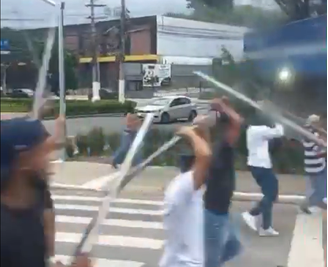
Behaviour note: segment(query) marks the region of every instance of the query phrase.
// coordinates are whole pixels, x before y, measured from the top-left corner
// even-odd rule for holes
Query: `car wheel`
[[[161,123],[169,123],[170,121],[170,117],[168,113],[163,113],[161,116]]]
[[[190,113],[189,118],[188,116],[188,121],[191,122],[194,120],[197,115],[197,112],[194,110],[193,109]]]

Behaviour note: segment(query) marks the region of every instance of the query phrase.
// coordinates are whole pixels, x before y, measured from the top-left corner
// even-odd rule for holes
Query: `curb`
[[[262,199],[263,195],[264,194],[258,193],[250,193],[238,192],[234,192],[233,200],[238,201],[259,201]],[[305,196],[297,195],[279,195],[278,198],[275,203],[286,204],[293,204],[298,205],[302,203],[305,199]]]
[[[124,113],[106,113],[102,114],[95,114],[83,115],[67,116],[66,115],[66,119],[72,119],[83,118],[87,118],[104,117],[124,117]],[[53,120],[56,118],[54,117],[43,118],[44,121]]]

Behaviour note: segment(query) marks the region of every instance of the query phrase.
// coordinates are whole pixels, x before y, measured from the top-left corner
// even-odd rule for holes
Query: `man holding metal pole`
[[[204,266],[204,258],[203,219],[202,187],[206,178],[206,174],[211,158],[211,152],[207,132],[209,127],[204,127],[198,126],[197,128],[193,127],[183,127],[177,134],[188,139],[192,144],[194,155],[185,165],[185,169],[172,181],[165,192],[164,207],[164,225],[167,237],[167,241],[164,248],[164,252],[159,265],[161,267],[168,267],[177,266],[184,267],[191,266],[200,267]],[[201,120],[206,120],[206,118],[198,118]]]
[[[230,220],[229,212],[231,200],[235,189],[234,151],[234,147],[239,137],[241,124],[243,120],[239,114],[232,108],[227,98],[213,100],[212,105],[212,109],[216,111],[217,126],[221,127],[217,130],[223,131],[222,141],[218,143],[214,146],[212,158],[207,173],[206,189],[204,195],[204,207],[205,205],[204,218],[205,248],[205,267],[221,267],[226,262],[230,260],[239,254],[241,250],[241,244],[236,235],[235,230]]]
[[[272,169],[272,163],[270,153],[270,143],[276,138],[281,138],[284,134],[284,129],[282,125],[276,124],[271,128],[272,124],[268,116],[256,113],[252,123],[248,128],[246,133],[248,153],[248,159],[247,163],[256,182],[259,185],[264,196],[258,204],[248,212],[244,212],[242,216],[246,224],[254,231],[258,231],[260,236],[276,236],[280,234],[272,228],[272,214],[273,204],[276,200],[278,196],[278,181]],[[258,216],[262,215],[262,225],[259,225]]]
[[[35,193],[39,190],[36,186],[44,176],[39,174],[46,171],[49,161],[49,156],[57,147],[57,141],[55,136],[49,136],[45,133],[43,125],[40,121],[27,118],[17,118],[11,120],[1,121],[1,254],[0,258],[2,266],[29,267],[43,267],[47,266],[47,260],[48,256],[44,224],[44,199],[42,194]],[[74,266],[85,267],[90,267],[88,257],[82,256],[77,258]],[[52,266],[63,266],[62,264],[56,263]],[[56,127],[61,127],[61,122]]]

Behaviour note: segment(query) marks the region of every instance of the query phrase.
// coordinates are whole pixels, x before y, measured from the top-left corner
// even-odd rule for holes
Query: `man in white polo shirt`
[[[260,236],[276,236],[280,234],[272,228],[272,212],[273,204],[278,195],[278,181],[272,169],[272,165],[269,148],[269,142],[276,138],[281,138],[284,134],[284,130],[281,124],[277,124],[270,128],[269,118],[267,118],[263,115],[257,114],[252,124],[248,128],[246,133],[248,153],[248,165],[252,174],[258,185],[259,185],[264,196],[260,202],[252,209],[248,212],[244,212],[242,216],[247,225],[254,231],[258,231]],[[258,216],[262,214],[262,226],[258,225]]]
[[[203,196],[201,188],[205,181],[207,171],[211,158],[211,152],[207,140],[208,134],[201,130],[199,126],[197,130],[190,127],[185,127],[180,130],[179,135],[183,136],[189,139],[192,145],[195,157],[189,157],[188,163],[185,162],[184,172],[174,178],[166,190],[164,202],[164,225],[167,237],[164,249],[164,253],[159,264],[160,267],[203,267],[204,265],[203,205],[202,196]]]

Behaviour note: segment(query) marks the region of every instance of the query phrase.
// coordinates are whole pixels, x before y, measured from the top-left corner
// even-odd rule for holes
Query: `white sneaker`
[[[313,207],[309,207],[309,212],[310,210],[311,214],[318,214],[322,212],[322,208],[321,210],[320,208],[316,206],[311,206]]]
[[[246,224],[254,231],[258,231],[258,218],[257,216],[253,216],[248,212],[244,212],[243,214],[242,212],[242,217]]]
[[[278,232],[271,227],[265,230],[261,227],[259,230],[259,236],[266,237],[266,236],[268,237],[279,236],[279,232]]]

